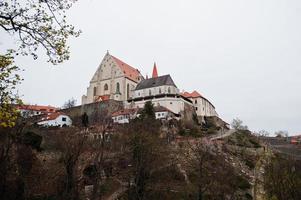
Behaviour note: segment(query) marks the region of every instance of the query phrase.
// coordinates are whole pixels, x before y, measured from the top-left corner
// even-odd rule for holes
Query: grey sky
[[[23,74],[25,80],[20,87],[20,93],[24,95],[24,100],[28,103],[61,106],[66,100],[74,96],[80,104],[80,98],[85,92],[91,78],[108,49],[111,54],[140,69],[144,75],[151,72],[153,61],[157,62],[159,74],[171,74],[178,87],[190,91],[196,89],[213,102],[222,118],[229,122],[235,117],[239,117],[253,130],[259,130],[263,129],[273,132],[277,130],[287,130],[292,134],[301,133],[301,2],[297,0],[201,0],[154,0],[150,1],[140,0],[79,0],[68,14],[70,21],[84,32],[79,38],[70,40],[71,50],[71,59],[60,66],[51,66],[42,55],[38,61],[34,61],[30,58],[18,58],[18,64],[26,70]],[[10,46],[10,37],[0,32],[1,42],[0,51]]]

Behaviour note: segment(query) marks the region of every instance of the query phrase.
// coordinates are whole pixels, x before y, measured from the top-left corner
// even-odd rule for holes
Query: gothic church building
[[[144,79],[139,70],[125,63],[119,59],[111,55],[110,55],[108,51],[92,78],[86,94],[82,96],[82,104],[87,104],[100,101],[111,99],[119,101],[125,101],[131,98],[134,90],[139,82]]]

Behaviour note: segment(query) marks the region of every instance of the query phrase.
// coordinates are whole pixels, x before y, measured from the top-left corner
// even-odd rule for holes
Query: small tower
[[[152,78],[157,78],[158,77],[157,66],[156,68],[156,63],[154,63],[153,71],[152,74]]]

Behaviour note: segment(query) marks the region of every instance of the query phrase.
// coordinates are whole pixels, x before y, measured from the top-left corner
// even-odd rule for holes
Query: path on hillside
[[[229,130],[225,133],[224,134],[220,133],[217,134],[209,137],[210,141],[212,141],[224,138],[229,136],[236,132],[236,130],[235,129],[231,129]]]
[[[124,193],[127,189],[128,187],[128,183],[124,182],[123,182],[120,180],[116,178],[116,182],[117,180],[120,184],[120,187],[112,194],[105,200],[114,200],[118,199],[118,197]]]

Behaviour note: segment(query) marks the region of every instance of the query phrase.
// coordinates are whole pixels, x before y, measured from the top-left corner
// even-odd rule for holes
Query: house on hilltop
[[[123,124],[128,123],[132,120],[140,116],[142,109],[143,108],[134,108],[130,109],[123,109],[113,113],[112,115],[112,119],[114,123]],[[168,109],[162,106],[155,106],[154,109],[156,119],[161,120],[168,120],[172,119],[177,115]]]
[[[16,107],[20,112],[21,116],[26,118],[49,113],[55,113],[58,109],[52,106],[48,106],[34,105],[17,105]]]
[[[198,92],[197,91],[193,91],[192,93],[187,92],[183,92],[181,95],[191,100],[195,108],[195,110],[198,116],[203,116],[210,117],[214,116],[218,117],[218,115],[213,104],[211,102]]]
[[[179,90],[170,75],[158,76],[157,67],[154,65],[152,78],[142,80],[140,83],[138,83],[134,91],[132,98],[128,99],[128,106],[133,107],[143,108],[146,102],[150,101],[156,106],[162,106],[166,108],[172,112],[179,115],[185,108],[185,104],[192,106],[191,100],[182,96]]]
[[[48,127],[57,126],[55,127],[60,127],[71,126],[72,125],[72,121],[70,117],[69,116],[65,114],[60,112],[55,112],[57,113],[50,113],[42,115],[39,118],[37,124],[43,126]]]

